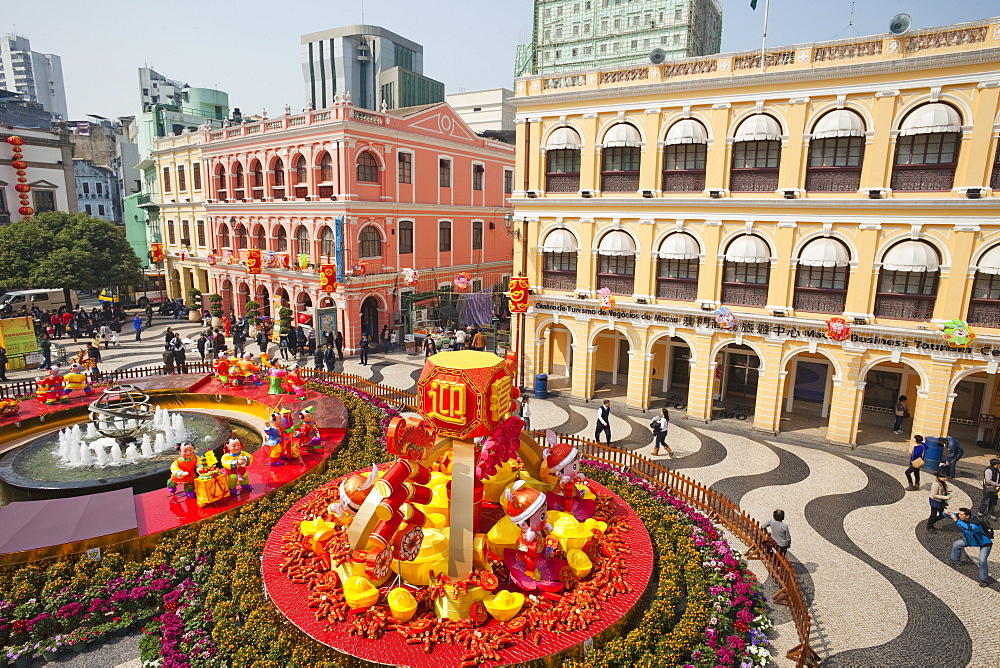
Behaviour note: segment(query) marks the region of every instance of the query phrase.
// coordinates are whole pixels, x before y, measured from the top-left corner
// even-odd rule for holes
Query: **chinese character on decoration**
[[[850,335],[850,326],[844,318],[840,317],[833,317],[826,321],[828,329],[826,335],[829,339],[836,341],[843,341],[848,339]]]
[[[320,270],[320,288],[322,292],[330,293],[336,291],[337,287],[336,276],[336,269],[335,265],[329,264],[322,264]]]
[[[260,249],[249,249],[247,256],[247,270],[249,274],[260,274],[261,272],[263,261],[261,251]]]
[[[28,164],[23,158],[23,150],[24,140],[19,136],[11,136],[6,139],[12,150],[12,157],[11,166],[16,170],[17,182],[15,186],[15,190],[19,195],[20,206],[17,212],[26,218],[30,216],[35,212],[30,205],[30,199],[28,194],[31,190],[30,186],[27,184],[26,171]]]
[[[509,297],[508,310],[512,313],[526,313],[528,310],[528,303],[529,283],[527,277],[512,277],[509,283]]]
[[[739,324],[739,320],[737,317],[728,307],[721,306],[713,312],[715,317],[715,322],[721,329],[731,330]]]
[[[403,280],[406,285],[413,285],[417,283],[419,276],[419,272],[411,268],[403,268],[402,271]]]
[[[467,290],[470,288],[471,284],[470,278],[468,274],[464,272],[457,275],[453,281],[455,288],[459,290]]]
[[[498,426],[510,417],[514,395],[509,366],[505,360],[490,354],[476,353],[450,353],[429,357],[417,385],[419,412],[437,431],[438,435],[462,439],[468,439],[491,435]],[[461,366],[451,367],[437,359],[456,355],[455,362],[463,355],[481,355],[486,361],[483,366]]]
[[[150,246],[150,261],[153,263],[160,263],[164,262],[164,252],[162,243],[152,243]]]
[[[309,266],[309,254],[300,254],[298,257],[298,265],[300,269],[307,269]]]
[[[612,309],[615,305],[615,300],[611,293],[610,289],[607,286],[598,290],[597,293],[601,309]]]
[[[959,348],[968,346],[975,340],[977,336],[970,328],[967,322],[957,319],[953,319],[942,324],[943,336],[949,347]]]

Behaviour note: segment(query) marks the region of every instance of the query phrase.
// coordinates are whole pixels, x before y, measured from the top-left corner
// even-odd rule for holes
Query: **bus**
[[[146,273],[143,285],[132,287],[109,287],[102,290],[99,295],[99,301],[126,306],[135,305],[143,309],[147,304],[156,305],[168,302],[166,287],[166,278],[164,272]]]

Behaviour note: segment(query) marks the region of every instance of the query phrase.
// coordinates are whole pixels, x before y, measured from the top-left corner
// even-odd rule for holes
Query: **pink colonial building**
[[[442,319],[457,320],[456,311],[438,308],[450,300],[454,279],[463,271],[471,280],[469,292],[505,290],[512,263],[513,242],[504,225],[508,197],[513,189],[514,146],[476,136],[447,103],[375,112],[340,102],[331,107],[207,132],[202,148],[212,186],[206,205],[212,236],[211,281],[227,312],[241,317],[252,295],[262,306],[262,314],[275,316],[279,302],[300,314],[314,315],[314,307],[336,308],[336,327],[344,332],[346,348],[355,350],[363,330],[377,338],[384,324],[407,332]],[[336,263],[340,280],[334,294],[320,292],[319,265]],[[266,254],[262,274],[247,273],[247,251],[258,247]],[[416,282],[406,280],[409,268],[419,273]]]

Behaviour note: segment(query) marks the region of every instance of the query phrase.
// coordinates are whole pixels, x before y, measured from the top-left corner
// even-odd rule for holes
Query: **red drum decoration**
[[[18,136],[11,136],[7,138],[7,143],[8,143],[14,146],[19,146],[24,144],[24,139]]]

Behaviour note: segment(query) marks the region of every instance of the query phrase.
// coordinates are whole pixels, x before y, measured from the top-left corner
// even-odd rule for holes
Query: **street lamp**
[[[513,229],[513,212],[507,212],[504,217],[504,222],[507,234],[512,236],[516,240],[520,240],[521,236],[521,233],[519,229]]]

